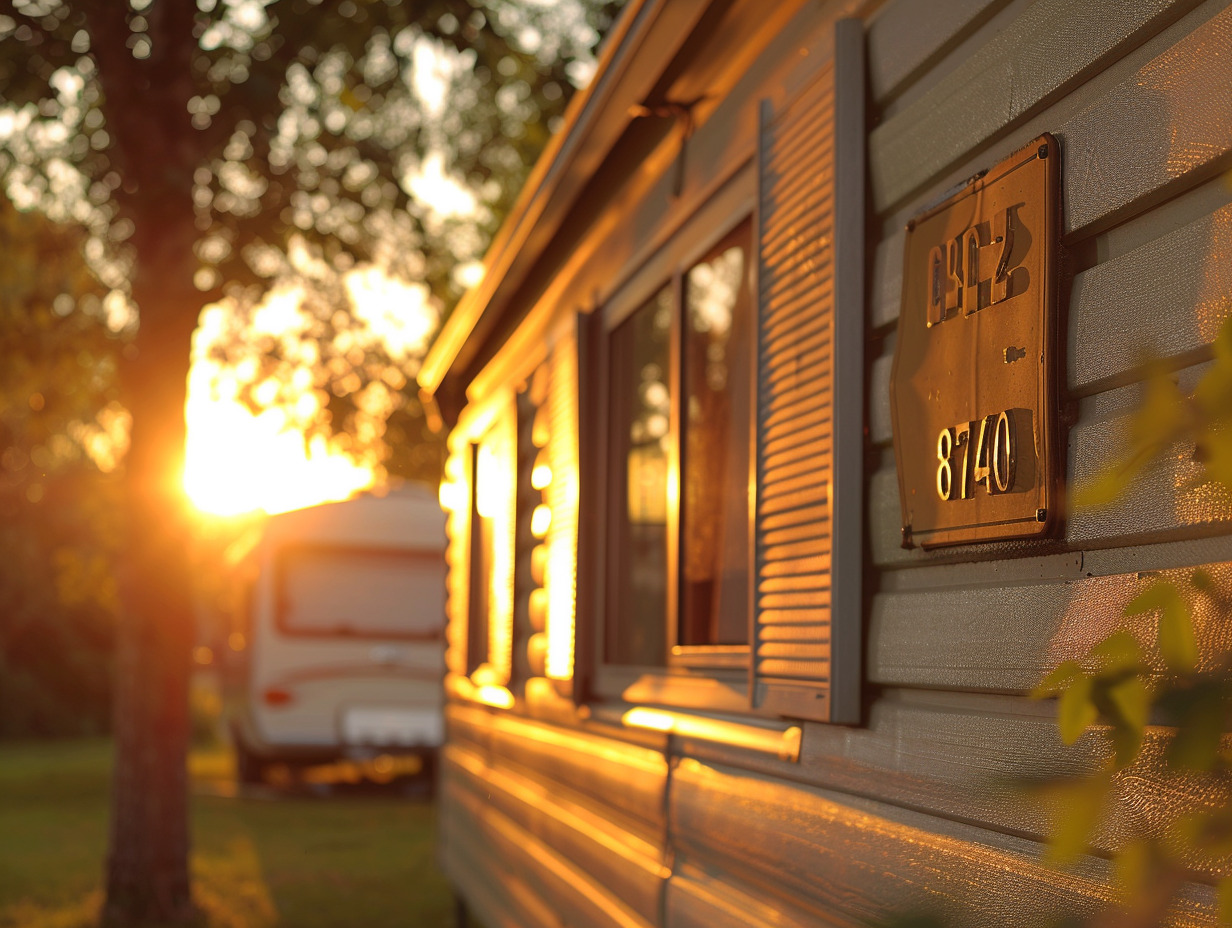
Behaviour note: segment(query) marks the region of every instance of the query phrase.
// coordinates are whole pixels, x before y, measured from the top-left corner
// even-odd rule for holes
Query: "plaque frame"
[[[1050,536],[1060,525],[1058,481],[1057,327],[1058,233],[1060,226],[1060,152],[1055,137],[1044,134],[907,223],[902,295],[890,389],[894,447],[900,494],[903,547],[932,547]]]

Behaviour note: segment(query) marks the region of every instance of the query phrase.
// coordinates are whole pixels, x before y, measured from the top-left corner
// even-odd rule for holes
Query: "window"
[[[439,554],[338,547],[305,547],[288,549],[278,557],[278,615],[280,627],[289,634],[370,637],[438,637],[440,616],[444,609],[442,567]]]
[[[746,222],[638,307],[610,332],[609,450],[607,583],[609,608],[604,657],[615,665],[663,666],[694,648],[748,647],[749,479],[752,377],[752,304],[749,267],[751,227]]]
[[[470,584],[468,622],[467,673],[483,668],[485,681],[503,685],[508,682],[512,666],[513,636],[515,492],[516,421],[512,410],[502,409],[494,422],[471,448],[472,483],[470,529]]]

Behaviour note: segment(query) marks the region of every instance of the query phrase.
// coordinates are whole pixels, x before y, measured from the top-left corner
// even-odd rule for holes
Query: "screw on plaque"
[[[1048,144],[1044,144],[1039,147],[1037,152],[1039,159],[1046,159],[1048,156]]]
[[[1042,523],[1046,521],[1047,516],[1047,512],[1046,508],[1038,508],[1035,515],[1037,522]]]

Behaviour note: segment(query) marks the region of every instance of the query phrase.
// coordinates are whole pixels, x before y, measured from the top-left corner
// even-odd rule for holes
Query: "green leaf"
[[[1131,676],[1107,688],[1106,694],[1109,702],[1114,709],[1116,717],[1113,721],[1112,738],[1118,767],[1124,767],[1134,760],[1141,746],[1151,706],[1151,694],[1144,680],[1138,676]]]
[[[1189,606],[1174,583],[1160,579],[1149,586],[1126,606],[1124,611],[1127,616],[1159,612],[1159,627],[1158,636],[1160,650],[1170,670],[1180,673],[1192,671],[1197,666],[1198,654]]]
[[[1133,475],[1125,465],[1107,468],[1093,478],[1078,485],[1072,490],[1069,504],[1072,511],[1097,509],[1107,507],[1116,501],[1122,494],[1126,483]]]
[[[1197,443],[1201,451],[1200,458],[1207,479],[1216,481],[1226,487],[1232,487],[1232,434],[1225,428],[1209,428],[1204,430]],[[1225,399],[1232,400],[1232,394]]]
[[[1093,647],[1090,653],[1098,662],[1102,673],[1108,673],[1136,669],[1142,664],[1142,653],[1138,642],[1130,632],[1123,630],[1114,633]]]
[[[1171,763],[1178,767],[1204,772],[1212,770],[1218,760],[1227,715],[1225,703],[1218,693],[1203,687],[1192,694],[1177,727],[1176,733],[1168,749],[1168,756]]]
[[[1169,668],[1175,672],[1189,672],[1196,668],[1198,660],[1198,651],[1190,613],[1187,605],[1178,596],[1176,604],[1161,611],[1159,622],[1159,639],[1161,652]]]
[[[1176,594],[1176,588],[1171,582],[1164,580],[1155,580],[1125,606],[1123,610],[1124,615],[1131,616],[1150,613],[1165,608],[1171,597]]]
[[[1200,568],[1194,570],[1191,576],[1191,582],[1195,589],[1204,594],[1215,596],[1218,592],[1217,584],[1213,576],[1206,570]]]
[[[1148,882],[1153,857],[1150,845],[1144,840],[1140,839],[1128,842],[1118,853],[1114,862],[1116,881],[1127,900],[1132,900]]]
[[[1220,923],[1224,925],[1232,925],[1232,876],[1221,881],[1217,888],[1217,898]]]
[[[1106,774],[1099,774],[1083,779],[1055,785],[1048,790],[1048,798],[1052,807],[1053,823],[1044,860],[1054,866],[1064,867],[1074,863],[1087,849],[1090,836],[1100,821],[1110,781]]]
[[[1058,725],[1062,741],[1066,744],[1074,744],[1098,718],[1097,708],[1092,701],[1092,679],[1084,674],[1074,679],[1061,694],[1058,703]]]
[[[1063,662],[1044,677],[1031,693],[1032,698],[1041,699],[1056,695],[1069,687],[1074,680],[1085,675],[1082,666],[1072,659]]]

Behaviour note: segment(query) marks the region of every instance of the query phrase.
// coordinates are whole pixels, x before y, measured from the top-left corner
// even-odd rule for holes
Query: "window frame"
[[[680,224],[665,242],[597,308],[600,389],[595,391],[589,413],[600,417],[596,466],[590,468],[596,491],[590,498],[604,516],[603,525],[590,530],[591,581],[597,588],[585,600],[593,605],[589,631],[592,666],[591,695],[596,698],[743,713],[749,712],[753,608],[751,588],[745,608],[748,636],[745,643],[730,645],[680,645],[681,455],[683,386],[683,327],[687,310],[685,289],[688,272],[747,227],[745,277],[751,322],[748,349],[748,493],[746,570],[751,578],[755,549],[753,526],[756,499],[757,319],[758,310],[755,170],[751,162]],[[610,409],[613,380],[611,345],[614,331],[667,286],[671,288],[672,310],[670,345],[669,485],[667,543],[669,565],[663,665],[616,664],[607,658],[607,643],[620,618],[613,606],[611,551],[617,529],[610,518],[614,481],[621,470],[613,461]]]

